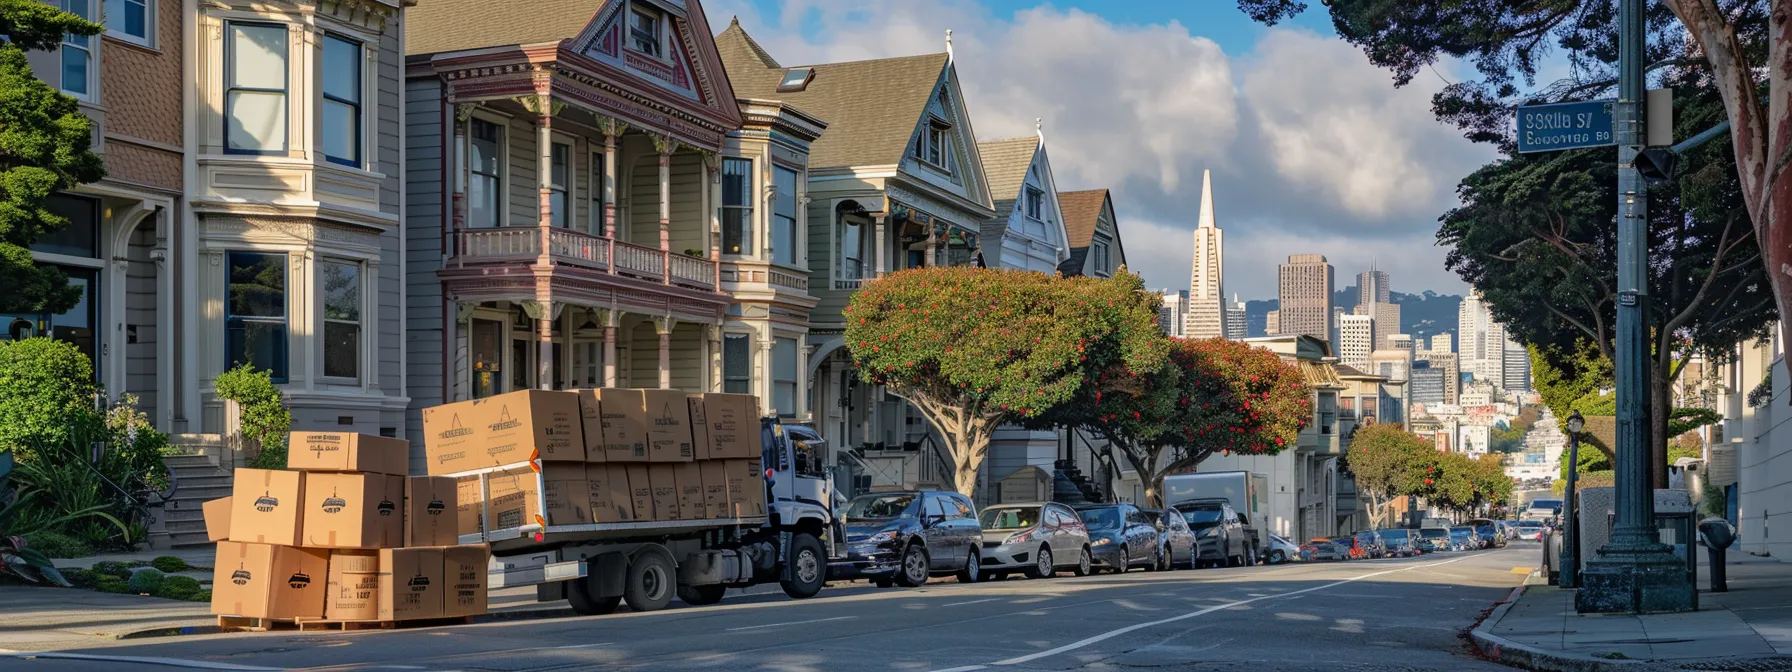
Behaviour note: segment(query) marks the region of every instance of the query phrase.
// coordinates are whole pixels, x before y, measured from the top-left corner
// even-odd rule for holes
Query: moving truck
[[[489,590],[535,584],[539,601],[568,600],[576,613],[607,614],[625,600],[636,612],[663,609],[674,596],[693,606],[719,602],[727,589],[777,581],[791,598],[809,598],[822,590],[828,564],[843,538],[830,504],[835,496],[827,444],[809,427],[782,424],[776,417],[758,418],[755,411],[741,418],[745,430],[757,423],[761,447],[757,456],[694,463],[682,470],[670,463],[657,473],[703,479],[706,487],[669,489],[657,499],[653,488],[641,488],[638,500],[627,483],[628,474],[654,474],[657,464],[587,464],[592,502],[611,501],[619,511],[658,505],[695,509],[696,498],[703,497],[702,511],[682,513],[674,519],[651,515],[613,516],[600,511],[605,504],[592,503],[592,515],[565,525],[535,513],[556,510],[550,500],[571,498],[566,485],[550,483],[558,465],[523,462],[453,473],[477,498],[461,497],[479,507],[462,527],[459,542],[490,544]],[[493,514],[493,488],[529,499],[526,515]],[[721,422],[705,422],[694,408],[693,426],[714,426],[721,445]],[[708,451],[700,429],[694,446],[699,459]],[[536,482],[514,486],[517,473]]]
[[[1248,564],[1255,564],[1255,559],[1263,557],[1264,550],[1270,546],[1265,535],[1270,528],[1268,517],[1268,489],[1266,476],[1246,471],[1224,471],[1165,476],[1163,484],[1164,502],[1167,509],[1180,503],[1207,500],[1225,500],[1243,520],[1248,547],[1246,553]]]

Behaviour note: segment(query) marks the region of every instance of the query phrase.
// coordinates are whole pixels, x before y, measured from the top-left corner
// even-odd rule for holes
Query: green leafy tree
[[[73,436],[98,424],[94,398],[98,390],[93,381],[93,368],[87,356],[69,342],[41,337],[14,341],[0,341],[0,452],[18,451],[23,459],[29,459],[36,450],[45,446],[58,446],[71,440]]]
[[[1618,18],[1611,0],[1326,0],[1326,5],[1339,35],[1362,48],[1373,63],[1392,71],[1398,87],[1442,59],[1463,59],[1473,64],[1478,78],[1449,85],[1433,99],[1435,114],[1463,129],[1468,138],[1510,147],[1512,141],[1511,108],[1525,102],[1597,98],[1611,93],[1616,83]],[[1792,275],[1779,271],[1792,266],[1792,174],[1792,134],[1783,131],[1792,121],[1792,105],[1782,104],[1792,92],[1792,32],[1785,30],[1792,0],[1663,0],[1647,4],[1647,61],[1666,65],[1669,79],[1698,81],[1710,95],[1700,95],[1699,108],[1713,108],[1713,113],[1676,109],[1676,136],[1683,139],[1723,121],[1729,122],[1730,144],[1693,154],[1720,153],[1734,205],[1703,219],[1708,222],[1738,219],[1764,253],[1741,251],[1713,269],[1747,263],[1765,271],[1741,285],[1758,287],[1746,306],[1761,298],[1776,308],[1783,332],[1792,333]],[[1258,21],[1273,24],[1307,8],[1303,0],[1239,0],[1239,6]],[[1536,91],[1536,76],[1544,59],[1563,58],[1570,66],[1571,78]],[[1748,330],[1758,311],[1739,311],[1727,328]],[[1668,320],[1651,319],[1663,339],[1682,337]],[[1688,273],[1690,285],[1698,285],[1702,274]],[[1615,151],[1594,150],[1609,162]],[[1657,453],[1665,448],[1664,437],[1656,437]],[[1605,202],[1615,202],[1615,194],[1604,190]],[[1668,296],[1654,289],[1657,301]]]
[[[1532,383],[1544,406],[1548,408],[1564,431],[1574,402],[1584,397],[1597,394],[1600,389],[1612,387],[1613,381],[1612,361],[1604,357],[1590,340],[1581,337],[1570,347],[1551,345],[1528,345],[1527,350],[1532,366]]]
[[[953,465],[954,488],[969,496],[993,434],[999,426],[1026,421],[1072,399],[1091,380],[1120,382],[1120,376],[1102,378],[1108,372],[1151,371],[1162,366],[1169,346],[1156,327],[1158,298],[1145,290],[1139,276],[1123,272],[1110,279],[1079,278],[1067,279],[1031,272],[960,267],[938,267],[902,271],[868,283],[850,299],[844,340],[862,379],[914,403],[940,433]]]
[[[78,101],[55,90],[34,75],[24,53],[28,50],[57,50],[65,34],[97,36],[104,27],[37,0],[0,0],[0,33],[8,37],[0,46],[0,288],[0,313],[58,313],[74,307],[81,297],[79,288],[70,286],[62,270],[34,262],[28,247],[41,236],[66,226],[66,219],[49,211],[44,205],[54,192],[101,179],[105,174],[100,158],[90,151],[92,124],[80,111]]]
[[[213,383],[219,398],[237,402],[241,410],[241,429],[243,437],[255,451],[251,467],[267,469],[285,469],[287,464],[287,434],[291,427],[292,417],[284,402],[283,394],[273,382],[269,371],[255,369],[251,364],[244,364],[219,375]]]
[[[1371,527],[1379,529],[1386,526],[1389,504],[1403,496],[1423,494],[1426,490],[1426,467],[1434,465],[1437,452],[1430,442],[1393,424],[1374,424],[1359,428],[1353,436],[1345,460],[1349,472],[1354,477],[1359,495],[1365,500]]]

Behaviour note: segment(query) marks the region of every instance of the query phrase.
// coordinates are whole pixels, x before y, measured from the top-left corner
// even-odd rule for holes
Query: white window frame
[[[468,228],[500,228],[508,225],[509,210],[508,195],[510,174],[508,153],[509,129],[508,119],[496,116],[483,114],[476,111],[467,121],[466,141],[467,173],[468,184],[466,184]],[[474,169],[475,121],[490,124],[498,130],[495,153],[497,157],[496,191],[494,204],[495,218],[489,225],[481,223],[477,224],[472,220],[471,202],[472,182],[479,174]]]
[[[156,0],[116,0],[119,5],[137,3],[143,7],[144,17],[144,35],[138,36],[113,27],[111,13],[105,10],[105,5],[111,4],[114,0],[101,0],[102,14],[106,28],[104,34],[118,40],[152,49],[156,48],[157,23],[156,18]]]
[[[625,27],[624,43],[626,48],[642,55],[659,60],[665,60],[666,44],[665,36],[668,20],[667,14],[658,8],[639,2],[630,2],[628,17]],[[636,16],[653,20],[653,36],[654,51],[650,52],[638,48],[635,23]]]
[[[327,32],[321,38],[317,52],[319,73],[317,98],[319,126],[318,141],[318,154],[331,164],[355,168],[364,168],[368,163],[367,129],[370,125],[367,118],[368,79],[365,67],[367,56],[368,43],[357,36],[336,32]],[[356,101],[351,102],[327,95],[322,80],[326,67],[323,56],[325,44],[332,39],[354,45],[356,55],[353,62]],[[328,101],[352,106],[354,110],[355,129],[352,144],[356,156],[352,158],[331,156],[323,148],[324,127],[321,123],[323,116],[323,107]]]
[[[1043,222],[1044,209],[1044,191],[1030,185],[1025,187],[1023,191],[1024,213],[1030,219]]]
[[[744,389],[735,393],[754,394],[752,377],[754,352],[753,344],[754,336],[753,332],[723,332],[720,356],[722,360],[722,375],[721,388],[724,393],[730,392],[728,386],[730,382],[738,382],[744,384]],[[731,359],[728,355],[728,346],[730,342],[745,343],[744,365],[745,373],[744,378],[737,376],[730,376],[728,366]]]
[[[772,405],[777,406],[777,412],[780,417],[796,417],[796,407],[802,391],[799,386],[800,370],[802,366],[801,357],[801,342],[799,337],[774,335],[772,341],[773,347],[768,351],[769,361],[765,363],[770,384],[769,389]],[[785,344],[789,346],[790,365],[787,378],[782,376],[787,372],[778,370],[779,348]],[[778,403],[781,387],[787,387],[790,391],[790,408],[784,408]]]
[[[574,144],[572,140],[556,136],[550,142],[549,173],[546,180],[550,194],[550,225],[559,228],[570,228],[575,208],[573,203],[571,186],[576,178],[573,157]],[[553,176],[553,169],[556,163],[563,161],[564,178],[556,182]],[[557,161],[553,156],[556,148],[564,148]],[[559,207],[556,207],[555,195],[559,197]]]
[[[252,155],[285,155],[290,151],[293,133],[291,108],[293,53],[290,43],[291,25],[275,21],[249,19],[226,21],[224,28],[223,89],[222,110],[223,114],[222,137],[223,152],[227,154]],[[279,29],[283,31],[282,45],[285,50],[283,80],[279,89],[264,87],[234,87],[231,83],[236,61],[233,47],[234,41],[231,31],[237,25]],[[239,88],[246,91],[267,93],[278,91],[282,98],[280,109],[285,118],[282,124],[283,132],[279,149],[236,149],[231,147],[230,130],[233,106],[230,101],[232,91]]]
[[[97,48],[98,36],[80,37],[88,42],[84,45],[70,44],[69,39],[76,36],[65,33],[57,53],[58,88],[62,93],[83,101],[93,101],[97,99],[96,85],[99,80],[97,70],[99,63]],[[66,52],[71,49],[85,53],[87,63],[82,91],[73,91],[67,86],[66,67],[64,63],[68,56]],[[64,11],[77,14],[91,20],[95,16],[93,0],[60,0],[59,7]]]
[[[365,378],[369,359],[366,354],[369,316],[368,289],[367,264],[362,260],[343,257],[320,256],[313,274],[316,279],[315,294],[316,313],[318,320],[315,350],[319,365],[317,369],[321,382],[359,385]],[[326,276],[323,267],[326,263],[353,267],[356,274],[357,320],[332,319],[328,317],[327,309],[328,293],[322,285]],[[351,377],[328,375],[327,370],[330,361],[327,356],[328,338],[327,326],[331,323],[352,324],[356,326],[355,375]]]
[[[721,243],[720,252],[724,255],[735,258],[759,258],[756,236],[756,214],[755,201],[760,190],[756,189],[758,162],[750,157],[723,157],[718,176],[724,182],[718,217],[721,224]],[[729,163],[746,163],[746,183],[742,189],[743,204],[728,204],[726,196],[726,182],[729,178],[727,171]],[[745,211],[745,215],[740,232],[740,252],[731,252],[728,247],[730,223],[726,213],[731,210]]]
[[[802,198],[805,185],[804,171],[797,167],[782,165],[775,162],[772,165],[772,181],[776,184],[779,171],[785,171],[792,174],[793,193],[789,194],[791,206],[788,252],[773,246],[767,256],[770,261],[793,268],[803,268],[803,208]],[[777,201],[785,196],[780,194],[775,196],[768,213],[767,244],[772,246],[777,237],[777,228],[780,224]],[[779,255],[787,254],[788,261],[779,261]]]
[[[859,269],[857,275],[849,276],[845,274],[847,255],[846,233],[850,225],[848,219],[853,215],[844,215],[835,210],[836,221],[834,226],[836,235],[835,251],[838,256],[834,261],[838,279],[846,280],[861,280],[866,279],[865,243],[868,236],[875,235],[871,222],[858,222],[858,246],[853,255],[859,262]]]

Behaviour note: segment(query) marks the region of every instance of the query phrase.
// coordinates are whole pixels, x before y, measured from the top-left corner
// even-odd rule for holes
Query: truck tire
[[[664,556],[654,552],[647,552],[636,555],[629,565],[625,579],[623,598],[634,611],[646,612],[664,609],[677,591],[676,574]]]
[[[819,540],[807,533],[797,533],[792,537],[790,567],[791,578],[779,582],[786,596],[796,599],[804,599],[815,596],[825,585],[827,574],[826,554]]]
[[[896,584],[905,587],[917,587],[925,584],[930,576],[931,568],[926,549],[920,545],[911,542],[904,550],[895,578]]]
[[[691,606],[703,606],[718,603],[723,599],[727,588],[724,584],[696,585],[680,585],[677,589],[677,595],[680,600]]]
[[[571,608],[579,615],[606,615],[614,612],[621,601],[621,596],[599,597],[595,595],[596,582],[590,577],[584,577],[568,583],[567,595]]]

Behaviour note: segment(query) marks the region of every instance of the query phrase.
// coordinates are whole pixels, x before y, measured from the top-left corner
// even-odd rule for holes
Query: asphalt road
[[[0,661],[9,672],[150,669],[159,664],[203,669],[442,670],[892,670],[906,672],[1069,670],[1507,670],[1471,656],[1461,634],[1524,578],[1521,572],[1536,564],[1536,544],[1518,542],[1506,549],[1397,559],[1060,578],[965,585],[941,578],[920,589],[879,589],[860,584],[831,587],[814,599],[796,602],[777,595],[730,599],[711,607],[423,629],[343,633],[244,633],[166,638],[143,644]]]

